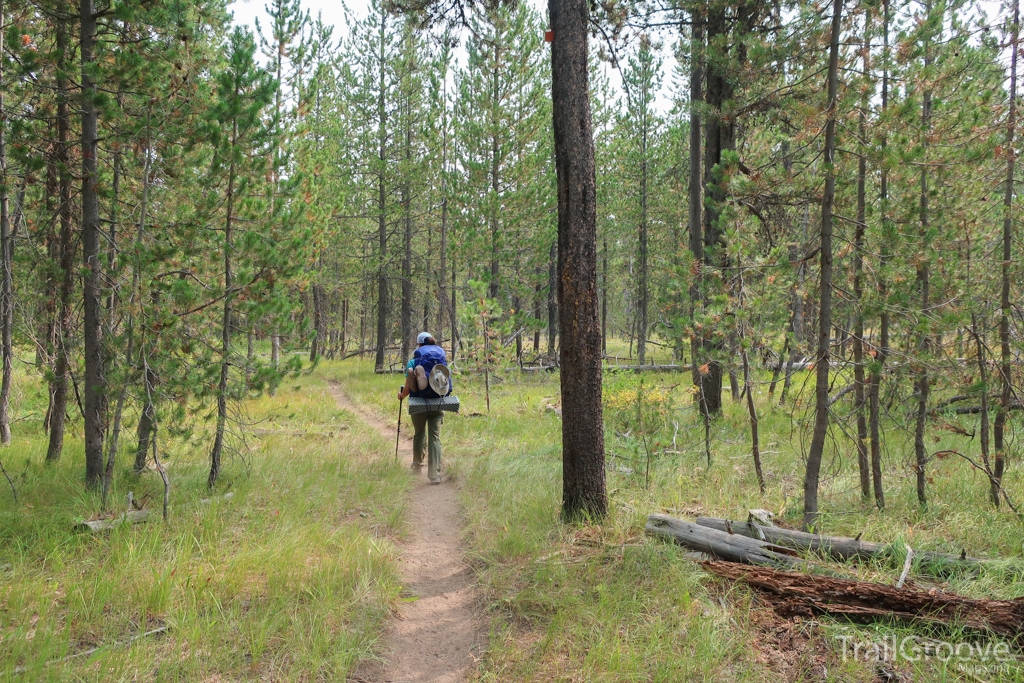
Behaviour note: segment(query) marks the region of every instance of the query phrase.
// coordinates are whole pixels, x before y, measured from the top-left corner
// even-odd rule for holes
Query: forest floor
[[[195,407],[192,435],[168,425],[161,433],[172,482],[171,516],[97,535],[73,531],[74,522],[100,514],[99,496],[82,488],[81,419],[74,419],[62,462],[47,466],[40,423],[45,400],[36,377],[20,367],[14,397],[14,442],[0,456],[18,491],[17,501],[0,485],[0,681],[157,681],[398,680],[537,681],[720,681],[737,683],[923,681],[1024,682],[1018,648],[1008,661],[874,655],[884,643],[1007,645],[966,631],[892,623],[855,625],[837,619],[783,619],[746,587],[714,577],[673,545],[644,534],[643,523],[652,511],[687,518],[700,514],[742,519],[751,508],[771,509],[782,521],[799,524],[802,456],[809,439],[811,382],[801,373],[785,406],[756,385],[767,491],[760,494],[750,461],[749,429],[744,406],[725,397],[725,413],[712,424],[712,459],[709,464],[684,374],[606,373],[604,387],[609,515],[600,524],[567,525],[560,523],[561,463],[558,375],[501,369],[491,373],[489,412],[482,375],[468,363],[454,376],[463,411],[444,422],[445,484],[431,487],[409,473],[408,439],[395,463],[396,375],[374,376],[370,361],[327,362],[281,384],[276,395],[247,399],[233,412],[233,448],[211,504],[205,483],[209,445],[208,407]],[[912,571],[916,587],[1005,600],[1024,597],[1021,520],[986,503],[986,481],[958,457],[934,457],[929,463],[929,507],[919,508],[914,490],[912,434],[907,434],[897,401],[886,429],[885,481],[888,507],[881,513],[859,498],[855,456],[840,429],[829,446],[821,489],[823,532],[997,559],[977,574],[937,579]],[[162,489],[158,475],[133,475],[130,430],[123,437],[111,507],[120,508],[129,489],[144,506],[158,510]],[[971,452],[974,416],[942,416],[928,433],[930,450]],[[903,562],[898,558],[832,567],[850,577],[894,585]],[[437,662],[438,641],[452,630],[442,619],[458,620],[469,635]],[[1005,481],[1013,498],[1024,498],[1020,464],[1014,459]],[[462,605],[435,618],[429,610],[453,600]],[[838,417],[849,413],[842,401],[833,407]],[[415,565],[438,561],[434,573]]]

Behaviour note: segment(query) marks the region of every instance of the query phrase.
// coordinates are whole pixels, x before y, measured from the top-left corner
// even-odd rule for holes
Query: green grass
[[[99,511],[98,496],[82,490],[81,441],[69,440],[63,463],[49,468],[42,463],[45,447],[35,419],[16,423],[14,447],[0,452],[20,491],[18,505],[0,488],[0,679],[19,680],[344,680],[360,658],[371,657],[386,614],[400,594],[393,540],[406,530],[403,501],[411,479],[391,459],[394,443],[338,408],[325,383],[339,380],[355,401],[393,425],[400,375],[373,375],[370,361],[322,362],[313,374],[283,382],[276,397],[251,400],[244,411],[256,423],[245,454],[228,458],[218,492],[235,491],[234,499],[204,506],[208,440],[163,444],[174,485],[172,520],[121,528],[100,537],[71,532],[73,521]],[[460,486],[468,552],[483,592],[491,626],[490,645],[474,676],[478,681],[875,681],[876,665],[842,657],[842,638],[870,641],[919,635],[961,641],[969,635],[888,624],[853,626],[830,619],[786,623],[764,609],[747,589],[711,577],[676,547],[644,535],[643,524],[649,512],[745,517],[748,508],[765,507],[792,523],[801,518],[802,452],[808,443],[809,392],[796,392],[787,408],[771,407],[763,389],[757,391],[768,492],[759,494],[751,463],[746,409],[726,398],[725,414],[713,423],[713,464],[704,459],[703,431],[691,405],[687,374],[645,375],[607,374],[604,382],[610,512],[600,524],[577,526],[560,523],[561,424],[549,406],[559,403],[558,375],[498,370],[492,377],[490,414],[486,411],[482,378],[467,365],[454,378],[463,413],[445,417],[445,475]],[[929,465],[929,507],[918,508],[912,474],[912,443],[901,429],[888,425],[885,464],[888,508],[881,513],[860,501],[852,445],[838,432],[826,456],[822,485],[823,531],[953,552],[1006,559],[974,577],[954,577],[948,584],[914,572],[914,581],[978,597],[1023,597],[1021,522],[986,503],[987,482],[958,458],[935,459]],[[966,679],[954,664],[934,660],[895,663],[907,681],[1024,680],[1020,669],[978,670]],[[119,502],[130,488],[151,507],[159,506],[160,480],[152,473],[131,475],[127,443],[112,498]],[[842,568],[851,577],[893,584],[901,567],[895,560]],[[949,431],[932,430],[928,448],[970,451],[977,445]],[[89,659],[43,664],[98,645],[108,646]],[[168,633],[124,645],[135,634],[166,625]],[[1017,467],[1010,467],[1005,484],[1013,495],[1022,489]],[[644,473],[651,452],[650,487]]]
[[[99,511],[99,496],[83,489],[80,439],[67,441],[63,460],[55,466],[44,465],[45,441],[28,420],[15,424],[16,442],[1,454],[19,489],[17,505],[6,488],[0,491],[0,680],[344,680],[358,661],[370,655],[387,613],[399,593],[393,537],[402,532],[408,476],[390,460],[376,457],[387,444],[377,433],[337,407],[319,375],[287,380],[276,396],[249,401],[245,407],[260,435],[247,434],[248,448],[227,459],[217,494],[234,491],[233,499],[204,504],[208,451],[203,441],[161,444],[173,485],[170,522],[152,521],[96,535],[73,532],[72,523]],[[159,510],[163,488],[156,473],[132,474],[130,446],[124,445],[112,497],[118,507],[129,489],[150,508]],[[164,626],[168,632],[126,644],[137,634]],[[105,645],[93,656],[61,661],[67,655]]]
[[[756,395],[761,415],[761,443],[769,491],[759,494],[749,451],[749,429],[745,408],[726,397],[725,414],[713,424],[713,462],[707,468],[701,428],[690,401],[686,374],[645,375],[641,419],[636,404],[640,378],[628,373],[605,375],[606,449],[608,453],[610,514],[599,526],[567,526],[560,523],[560,419],[544,406],[558,402],[557,375],[505,371],[492,383],[490,416],[466,417],[486,411],[481,377],[465,371],[454,378],[463,414],[445,419],[445,468],[459,480],[467,518],[466,539],[492,618],[491,646],[476,676],[479,681],[818,681],[875,681],[876,665],[842,657],[842,638],[874,640],[914,636],[964,640],[967,635],[884,624],[857,627],[825,618],[813,623],[787,623],[758,606],[748,590],[710,577],[677,548],[644,535],[642,526],[649,512],[665,512],[685,517],[700,513],[744,519],[749,508],[764,507],[798,525],[802,510],[802,450],[808,445],[809,392],[796,393],[806,376],[795,377],[794,406],[770,407],[763,387]],[[900,541],[913,547],[1009,559],[973,577],[958,577],[945,584],[917,572],[911,575],[922,587],[939,586],[977,597],[1023,597],[1021,521],[1006,511],[996,512],[986,503],[987,482],[958,458],[931,462],[930,506],[918,508],[912,474],[912,441],[890,426],[885,464],[888,508],[882,513],[861,502],[851,445],[839,436],[827,455],[822,484],[823,531],[879,541]],[[333,371],[359,401],[375,408],[383,419],[394,419],[396,375],[370,375],[368,365],[352,364]],[[1020,668],[976,670],[977,678],[964,678],[955,665],[933,659],[920,662],[901,660],[894,666],[911,681],[1024,680]],[[843,567],[849,577],[894,584],[900,572],[900,560]],[[929,448],[972,448],[961,436],[938,431]],[[1020,476],[1012,468],[1005,482],[1010,491],[1020,491]],[[645,487],[646,450],[652,451],[651,487]]]

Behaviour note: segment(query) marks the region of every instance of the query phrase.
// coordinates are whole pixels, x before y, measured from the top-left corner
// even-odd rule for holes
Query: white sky
[[[302,7],[310,12],[314,19],[320,11],[326,24],[335,26],[334,37],[338,40],[346,31],[342,0],[301,0]],[[264,10],[267,0],[235,0],[229,4],[229,10],[233,12],[235,23],[246,25],[255,33],[255,21],[258,16],[264,28],[269,24]],[[662,114],[667,113],[671,106],[669,89],[672,71],[676,63],[670,49],[673,36],[662,36],[663,47],[662,88],[654,107]],[[979,0],[980,6],[987,15],[990,25],[999,22],[1004,0]],[[368,0],[348,0],[347,4],[357,18],[365,17],[369,6]],[[547,0],[524,0],[536,9],[542,16],[546,16]],[[613,86],[617,88],[621,81],[617,72],[606,66],[606,71]],[[1008,49],[1004,54],[1004,63],[1008,65]]]

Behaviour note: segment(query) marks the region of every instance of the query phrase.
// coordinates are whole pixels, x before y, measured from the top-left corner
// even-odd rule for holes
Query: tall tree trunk
[[[884,269],[888,260],[887,246],[891,227],[888,218],[888,169],[883,163],[880,169],[879,199],[882,229],[879,265],[876,277],[881,305],[879,332],[879,342],[875,359],[869,379],[868,398],[872,477],[876,507],[884,510],[885,504],[882,475],[881,452],[880,397],[881,379],[889,349],[890,316],[887,303],[888,287]],[[889,0],[883,0],[883,68],[881,110],[884,117],[888,104],[889,48]],[[880,146],[884,154],[887,144],[884,131]]]
[[[638,274],[637,349],[638,364],[642,366],[646,361],[646,339],[648,328],[649,289],[648,266],[648,114],[648,95],[644,79],[644,91],[641,95],[643,102],[641,140],[641,167],[640,190],[641,210],[638,241],[639,250],[638,257]]]
[[[866,194],[867,160],[866,140],[867,130],[868,89],[864,87],[861,99],[859,118],[859,133],[861,148],[858,164],[857,189],[857,218],[854,241],[854,284],[855,314],[853,341],[855,406],[856,416],[856,448],[862,500],[866,502],[871,498],[871,480],[867,441],[866,402],[865,398],[863,286],[864,239],[866,224]],[[862,50],[865,79],[870,75],[870,9],[864,11],[864,39]]]
[[[9,401],[13,362],[12,356],[13,350],[11,332],[13,300],[12,281],[12,260],[13,241],[11,237],[11,226],[8,193],[9,172],[6,145],[6,132],[7,124],[5,104],[5,83],[2,57],[4,53],[4,33],[7,27],[4,1],[0,0],[0,361],[2,365],[0,388],[0,444],[7,445],[11,442],[10,409]]]
[[[456,304],[457,304],[457,290],[456,286],[457,278],[456,264],[453,257],[452,262],[451,297],[450,315],[451,333],[451,358],[454,364],[459,344]]]
[[[80,0],[81,108],[82,187],[81,191],[82,213],[81,234],[85,275],[83,279],[83,326],[85,373],[84,390],[84,415],[86,482],[90,487],[101,484],[104,469],[103,446],[106,423],[106,402],[102,344],[103,338],[101,297],[102,293],[102,264],[100,260],[100,230],[97,153],[98,149],[98,115],[96,105],[96,88],[93,82],[93,76],[96,17],[92,0]]]
[[[820,229],[819,316],[819,328],[816,358],[815,417],[812,439],[808,455],[804,486],[804,526],[807,531],[816,527],[818,516],[818,485],[820,469],[828,425],[828,395],[831,322],[833,205],[835,196],[835,137],[837,109],[839,45],[843,0],[834,0],[831,28],[828,76],[828,103],[823,156],[826,179],[822,202],[822,212]]]
[[[226,204],[223,263],[224,267],[224,300],[222,320],[222,331],[221,364],[217,398],[217,414],[214,446],[211,452],[211,467],[208,478],[208,488],[213,489],[220,472],[227,418],[228,387],[230,366],[232,310],[233,294],[232,248],[234,211],[235,175],[236,169],[233,155],[229,168]],[[238,122],[236,116],[232,128],[231,146],[233,150],[238,140]]]
[[[107,509],[108,496],[111,489],[119,442],[123,412],[128,386],[127,373],[131,364],[132,350],[131,330],[128,330],[128,352],[126,356],[125,375],[118,389],[110,435],[106,445],[107,451],[102,480],[102,509]],[[118,211],[121,171],[121,153],[115,150],[113,162],[112,194],[109,215],[109,228],[107,261],[110,272],[109,278],[113,282],[117,276],[114,266],[117,254],[118,224]],[[112,284],[107,296],[106,311],[106,336],[112,339],[114,332],[114,312],[118,302],[118,287]],[[108,358],[113,359],[112,353]]]
[[[498,129],[499,123],[496,119],[498,111],[500,73],[499,68],[500,61],[499,40],[494,40],[493,45],[494,66],[491,71],[491,111],[492,115],[491,126],[491,164],[490,173],[492,200],[490,223],[490,279],[488,296],[492,299],[497,299],[499,292],[500,278],[499,257],[499,195],[500,189],[499,180],[500,142],[498,136]]]
[[[724,266],[728,258],[724,248],[722,228],[719,224],[719,218],[726,199],[725,178],[721,171],[723,152],[734,149],[734,122],[722,108],[732,100],[732,85],[727,74],[729,54],[725,52],[708,59],[706,66],[704,102],[709,113],[704,118],[704,154],[703,183],[704,187],[703,214],[703,265],[710,267],[717,263]],[[706,410],[710,415],[720,414],[722,409],[721,393],[725,371],[724,365],[718,355],[724,350],[721,340],[704,339],[700,374],[702,399]],[[719,38],[729,32],[726,3],[708,3],[706,26],[708,46],[717,43]]]
[[[1007,166],[1003,210],[1000,316],[999,330],[1001,355],[1000,373],[1001,389],[1000,403],[993,426],[995,454],[993,492],[996,504],[1005,466],[1005,427],[1012,400],[1012,359],[1010,345],[1010,321],[1011,309],[1010,292],[1013,227],[1012,213],[1014,190],[1017,70],[1019,49],[1020,9],[1019,0],[1014,2],[1011,44],[1010,90],[1006,134]]]
[[[917,411],[915,426],[916,485],[919,504],[924,507],[927,503],[926,490],[926,471],[927,455],[925,439],[930,383],[927,367],[930,348],[930,326],[926,322],[930,316],[930,242],[929,229],[928,172],[927,163],[922,163],[920,169],[919,217],[920,223],[920,254],[918,259],[917,276],[921,299],[921,332],[917,346],[918,356],[917,361],[918,365],[916,381]],[[926,161],[930,128],[932,92],[927,88],[923,94],[921,125],[922,158]],[[926,36],[924,43],[924,65],[926,72],[932,63],[930,48],[930,36]],[[930,19],[931,2],[925,0],[926,23]]]
[[[588,79],[588,3],[584,0],[549,0],[550,23],[555,39],[552,44],[552,102],[558,194],[558,296],[561,339],[560,350],[562,415],[563,479],[562,516],[566,519],[603,518],[607,512],[603,434],[601,341],[597,291],[596,204],[595,168]]]
[[[69,93],[67,80],[69,48],[66,23],[59,19],[55,25],[58,62],[56,83],[57,87],[57,144],[55,148],[57,159],[60,228],[59,245],[61,278],[54,337],[55,341],[54,368],[49,411],[49,439],[46,462],[55,462],[61,458],[65,432],[70,369],[71,323],[72,294],[76,273],[74,266],[75,248],[72,226],[72,180],[69,155],[70,133]]]
[[[387,266],[386,174],[387,168],[387,112],[385,103],[386,85],[386,63],[384,51],[386,31],[386,23],[382,17],[379,34],[380,53],[378,57],[379,61],[378,88],[378,194],[377,201],[378,223],[378,244],[379,254],[377,274],[377,333],[375,361],[375,368],[381,371],[384,367],[385,349],[388,335],[387,324],[388,313]]]
[[[404,247],[402,265],[401,338],[401,357],[403,361],[411,356],[411,341],[413,336],[412,321],[412,224],[411,193],[410,180],[407,175],[402,187],[402,201],[404,216]],[[410,173],[412,155],[411,150],[411,105],[406,114],[405,129],[405,144],[406,174]]]
[[[703,65],[704,39],[704,3],[695,3],[692,12],[690,82],[689,172],[688,209],[689,244],[695,269],[689,290],[691,320],[704,308],[704,290],[703,201],[701,119],[700,107],[704,100],[703,93],[704,70]],[[702,416],[706,421],[709,415],[707,398],[705,392],[704,374],[701,369],[704,359],[705,338],[702,333],[694,331],[691,338],[692,374],[693,384],[697,391],[695,395]]]
[[[444,338],[445,313],[448,308],[447,275],[447,225],[448,215],[447,196],[442,198],[441,214],[439,267],[437,280],[438,284],[438,321],[437,338],[439,342]],[[446,183],[442,175],[442,193],[446,193]]]

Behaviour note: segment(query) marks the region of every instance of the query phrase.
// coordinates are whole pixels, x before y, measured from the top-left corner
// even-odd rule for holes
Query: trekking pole
[[[395,458],[396,464],[398,460],[398,453],[400,434],[401,421],[402,409],[402,399],[400,396],[399,400],[398,423],[396,434]]]

